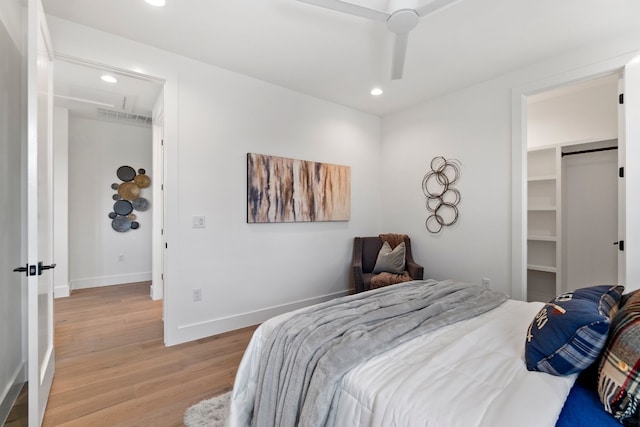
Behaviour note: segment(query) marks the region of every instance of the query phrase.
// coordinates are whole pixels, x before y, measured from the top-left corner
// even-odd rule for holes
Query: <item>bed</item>
[[[581,425],[575,417],[587,412],[583,408],[565,405],[568,396],[581,405],[593,398],[593,389],[584,387],[576,394],[578,374],[557,376],[527,370],[523,357],[525,337],[532,320],[545,304],[512,300],[480,286],[428,280],[410,282],[346,297],[272,318],[255,331],[239,367],[231,398],[227,425],[233,427],[257,425],[398,426],[517,426],[553,427],[560,418],[564,426]],[[326,341],[311,350],[309,358],[314,364],[300,363],[291,355],[305,352],[293,344],[297,340],[309,340],[309,332],[324,328],[337,329],[323,318],[318,322],[302,326],[314,310],[342,313],[351,310],[357,314],[348,318],[350,327],[362,308],[395,298],[397,292],[405,292],[415,297],[418,288],[430,293],[450,289],[463,296],[453,304],[461,307],[465,314],[455,314],[452,322],[441,320],[448,308],[440,310],[436,324],[423,330],[414,325],[403,329],[406,339],[391,339],[387,348],[370,347],[362,361],[350,353],[346,358],[356,359],[353,365],[337,372],[335,380],[320,381],[321,389],[309,383],[311,376],[323,377],[341,359],[326,349]],[[289,324],[298,331],[297,339],[281,331]],[[360,340],[371,343],[368,331],[356,333]],[[618,425],[617,421],[594,404],[594,408]],[[305,378],[299,387],[293,387],[299,377]],[[296,369],[303,371],[301,375],[290,374]],[[282,333],[285,341],[275,344]],[[352,351],[353,343],[348,341],[348,352]],[[404,326],[413,319],[399,321]],[[471,306],[479,300],[481,308]],[[395,331],[399,326],[388,326]]]

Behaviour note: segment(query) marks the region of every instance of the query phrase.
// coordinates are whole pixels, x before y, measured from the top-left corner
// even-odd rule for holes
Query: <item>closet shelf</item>
[[[558,268],[550,266],[538,265],[528,264],[527,267],[528,270],[542,271],[543,272],[556,273]]]
[[[556,175],[541,175],[539,176],[532,176],[528,177],[528,181],[530,182],[545,181],[553,181],[557,179]]]
[[[549,206],[530,206],[528,207],[528,211],[555,211],[558,209],[554,206]]]
[[[531,241],[540,241],[557,242],[557,240],[558,240],[556,236],[552,236],[534,235],[530,235],[526,238]]]

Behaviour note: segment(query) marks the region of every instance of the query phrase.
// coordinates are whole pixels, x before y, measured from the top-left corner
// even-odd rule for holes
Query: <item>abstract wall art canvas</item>
[[[247,153],[247,223],[346,221],[350,220],[351,196],[350,167],[331,164],[285,158],[259,154]]]

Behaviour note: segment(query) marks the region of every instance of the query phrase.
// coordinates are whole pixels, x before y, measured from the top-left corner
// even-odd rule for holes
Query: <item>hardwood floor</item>
[[[161,427],[182,426],[183,412],[193,404],[231,389],[238,365],[255,326],[172,347],[165,347],[163,341],[162,302],[149,299],[149,282],[73,291],[72,297],[55,300],[55,325],[56,371],[43,426],[150,426]]]
[[[28,427],[28,406],[27,402],[28,396],[28,384],[25,384],[22,389],[7,418],[4,424],[4,427]]]

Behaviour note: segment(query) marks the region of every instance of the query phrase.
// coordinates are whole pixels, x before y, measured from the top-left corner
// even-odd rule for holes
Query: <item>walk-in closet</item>
[[[585,286],[608,283],[617,283],[618,269],[618,174],[618,75],[609,75],[528,97],[527,120],[528,159],[527,164],[527,297],[529,301],[547,301],[560,293]]]

